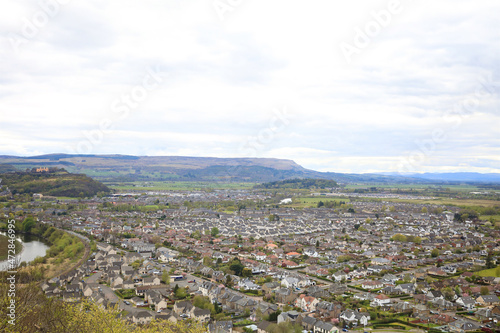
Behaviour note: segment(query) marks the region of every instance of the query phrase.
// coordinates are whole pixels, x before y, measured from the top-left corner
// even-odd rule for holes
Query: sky
[[[338,172],[500,172],[500,1],[420,0],[355,1],[237,0],[118,0],[101,1],[93,0],[5,0],[0,3],[0,155],[30,156],[50,153],[209,156],[216,157],[267,157],[290,159],[309,169]]]

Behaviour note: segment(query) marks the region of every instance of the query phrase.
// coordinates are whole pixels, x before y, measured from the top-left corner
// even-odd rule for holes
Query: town
[[[369,193],[332,188],[305,192],[259,189],[188,190],[119,193],[75,200],[36,195],[14,209],[6,205],[0,210],[21,220],[28,215],[36,217],[39,222],[77,235],[93,248],[87,259],[72,270],[42,282],[41,287],[46,296],[74,303],[87,299],[103,307],[120,309],[124,320],[140,325],[159,319],[175,322],[194,320],[205,324],[209,332],[254,332],[301,331],[326,333],[344,331],[408,330],[462,332],[482,331],[494,332],[500,315],[500,270],[498,261],[500,231],[493,223],[457,206],[424,203],[432,196],[367,189]]]

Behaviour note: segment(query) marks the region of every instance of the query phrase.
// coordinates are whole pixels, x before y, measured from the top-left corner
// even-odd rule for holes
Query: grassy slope
[[[480,271],[473,273],[479,276],[486,277],[486,276],[499,277],[500,275],[496,275],[496,268],[491,268],[493,269],[488,269]]]
[[[0,236],[0,261],[6,260],[8,257],[8,246],[10,243],[8,242],[9,238],[7,236],[1,235]],[[16,240],[16,246],[15,253],[18,254],[21,252],[22,248],[22,244]]]

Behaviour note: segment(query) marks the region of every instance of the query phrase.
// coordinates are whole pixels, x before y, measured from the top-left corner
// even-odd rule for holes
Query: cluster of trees
[[[209,298],[205,296],[198,295],[194,297],[193,301],[193,305],[197,307],[202,309],[206,309],[210,310],[212,316],[214,316],[222,312],[222,307],[218,305],[218,302],[212,303]]]
[[[333,208],[339,206],[345,205],[347,203],[344,201],[328,200],[330,201],[324,201],[326,202],[320,201],[317,204],[318,209],[319,208],[323,207],[328,208]]]
[[[182,288],[177,285],[179,284],[176,284],[173,289],[174,295],[176,299],[183,299],[187,297],[188,293],[186,289],[187,288]]]
[[[252,271],[244,266],[238,258],[234,258],[229,264],[229,270],[235,273],[233,274],[235,275],[245,277],[251,277],[252,275]]]
[[[401,242],[409,242],[417,244],[420,244],[422,240],[421,237],[417,236],[409,235],[404,235],[399,233],[394,235],[391,238],[391,240]]]
[[[495,215],[500,215],[500,206],[495,206],[489,207],[475,206],[461,209],[459,213],[454,213],[454,220],[457,221],[476,220],[482,215],[490,216]]]
[[[85,247],[81,240],[77,237],[57,229],[53,227],[49,227],[42,235],[52,246],[47,250],[47,256],[52,257],[57,257],[61,261],[68,258],[72,259],[82,254],[85,249]]]
[[[45,195],[54,196],[79,197],[90,197],[102,193],[109,193],[111,190],[105,185],[82,174],[70,174],[65,171],[61,171],[56,173],[41,173],[21,172],[1,174],[2,184],[7,186],[13,194],[26,194],[41,193]]]

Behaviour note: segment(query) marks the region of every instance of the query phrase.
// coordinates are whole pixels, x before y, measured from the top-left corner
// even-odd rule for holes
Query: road
[[[104,294],[105,298],[110,301],[118,302],[120,299],[114,292],[111,288],[105,285],[99,285],[99,286]]]
[[[98,272],[94,274],[87,278],[86,283],[89,284],[94,283],[98,283],[98,281],[102,275],[102,273],[103,272],[99,271]]]

